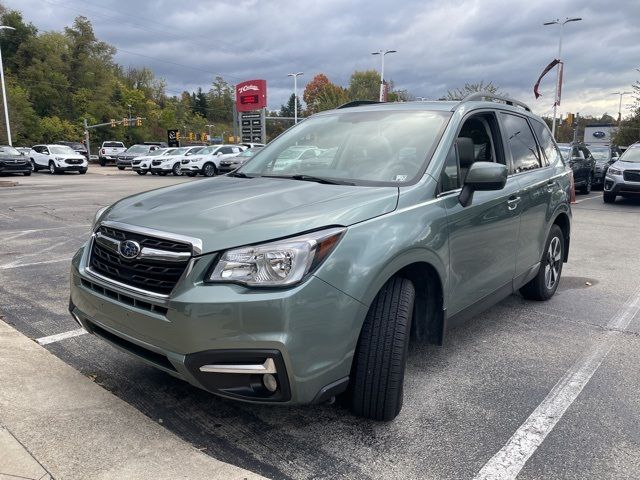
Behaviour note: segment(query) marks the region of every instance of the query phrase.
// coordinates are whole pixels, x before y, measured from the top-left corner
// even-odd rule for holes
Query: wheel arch
[[[567,263],[569,252],[570,242],[570,238],[571,222],[569,216],[566,212],[562,211],[555,216],[552,225],[558,225],[562,231],[564,239],[564,255],[563,262]]]

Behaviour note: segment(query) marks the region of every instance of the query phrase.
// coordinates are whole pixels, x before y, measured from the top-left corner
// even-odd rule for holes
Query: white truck
[[[126,151],[124,143],[117,141],[105,141],[100,148],[98,158],[101,166],[105,166],[107,162],[116,162],[118,155]]]

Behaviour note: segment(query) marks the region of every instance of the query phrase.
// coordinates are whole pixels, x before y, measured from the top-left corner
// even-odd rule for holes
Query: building
[[[584,143],[589,144],[611,144],[612,138],[615,134],[616,127],[612,124],[608,123],[603,123],[599,124],[589,124],[585,126],[584,135]]]

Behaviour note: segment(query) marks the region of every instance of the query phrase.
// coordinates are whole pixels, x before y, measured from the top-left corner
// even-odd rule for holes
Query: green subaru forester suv
[[[72,260],[70,310],[77,322],[92,334],[170,374],[223,397],[253,402],[289,404],[320,403],[342,394],[357,415],[380,420],[391,420],[401,411],[406,357],[410,336],[441,344],[448,329],[518,290],[527,299],[546,300],[556,292],[570,243],[570,174],[546,125],[525,105],[512,99],[476,94],[460,102],[436,102],[353,104],[311,116],[278,137],[238,170],[227,175],[133,195],[97,212],[90,240],[77,253]]]

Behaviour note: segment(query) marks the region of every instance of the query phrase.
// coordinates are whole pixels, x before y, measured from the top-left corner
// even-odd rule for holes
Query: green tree
[[[315,102],[315,108],[317,112],[332,109],[349,102],[348,90],[332,83],[330,83],[323,86],[318,93]]]
[[[299,99],[292,93],[286,105],[281,105],[279,116],[284,117],[294,117],[294,113],[295,113],[294,109],[297,101],[297,108],[299,119],[302,112],[302,108]]]
[[[348,96],[350,100],[379,100],[380,84],[380,74],[374,70],[367,70],[365,71],[356,71],[351,75],[348,88]]]
[[[37,34],[37,28],[31,23],[25,23],[21,13],[15,10],[7,10],[0,4],[0,20],[2,25],[12,27],[16,30],[9,31],[4,29],[0,33],[0,42],[2,46],[3,60],[3,65],[7,70],[15,72],[19,62],[18,54],[19,48],[22,44],[34,38]]]

